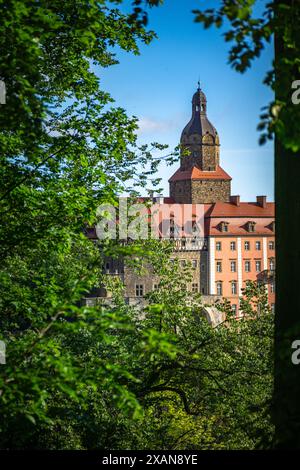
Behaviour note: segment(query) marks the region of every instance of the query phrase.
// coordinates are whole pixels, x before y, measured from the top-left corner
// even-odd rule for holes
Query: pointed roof
[[[186,138],[194,134],[197,134],[202,136],[207,133],[216,138],[217,132],[215,128],[208,119],[206,113],[207,102],[206,97],[203,91],[202,91],[199,86],[194,95],[192,101],[192,116],[189,122],[185,127],[182,132],[181,138],[185,137]]]

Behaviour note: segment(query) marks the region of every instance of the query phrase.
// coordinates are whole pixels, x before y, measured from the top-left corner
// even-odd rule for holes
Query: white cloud
[[[155,132],[162,133],[167,131],[174,127],[174,123],[170,121],[166,121],[153,119],[148,117],[141,117],[139,120],[139,126],[138,133],[139,135],[144,134],[152,133]]]

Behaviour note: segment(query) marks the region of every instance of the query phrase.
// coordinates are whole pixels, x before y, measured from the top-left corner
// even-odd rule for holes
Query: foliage
[[[190,279],[189,267],[183,268],[177,263],[169,263],[170,247],[157,242],[142,242],[139,247],[141,255],[131,267],[141,273],[141,264],[159,278],[159,287],[149,294],[147,303],[143,311],[127,305],[124,300],[122,283],[116,279],[103,279],[114,296],[110,301],[92,308],[71,309],[67,322],[53,325],[34,347],[35,355],[28,356],[25,365],[35,367],[33,390],[37,395],[19,402],[20,409],[10,405],[2,425],[5,429],[7,447],[24,447],[59,449],[125,449],[249,449],[269,446],[273,431],[269,416],[272,387],[272,350],[273,320],[267,302],[265,288],[252,283],[247,285],[242,302],[244,316],[238,321],[232,317],[231,306],[225,303],[219,306],[227,314],[227,321],[215,328],[211,327],[202,315],[199,296],[190,292],[186,287]],[[31,389],[22,359],[20,367],[10,375],[22,382],[8,387],[12,400],[16,391]],[[149,260],[141,256],[147,244]],[[27,414],[20,420],[22,408]],[[24,346],[24,336],[20,342]]]
[[[7,364],[0,369],[0,431],[2,448],[25,448],[37,445],[36,430],[43,428],[51,435],[54,426],[63,431],[66,447],[68,434],[75,447],[80,442],[65,419],[65,402],[76,404],[76,416],[84,415],[89,395],[105,404],[105,397],[126,416],[134,416],[141,410],[137,400],[122,384],[123,376],[131,380],[126,368],[117,367],[110,357],[102,357],[98,352],[113,340],[113,329],[130,329],[128,318],[120,313],[103,311],[100,307],[86,308],[80,305],[81,298],[101,281],[99,250],[85,237],[84,228],[96,222],[96,208],[103,202],[115,203],[117,195],[134,184],[135,190],[155,174],[158,163],[147,146],[138,147],[136,138],[137,120],[126,116],[124,110],[112,106],[112,98],[103,91],[92,66],[107,66],[116,63],[113,46],[138,54],[138,41],[149,43],[154,35],[112,6],[115,2],[95,1],[37,2],[12,0],[9,4],[2,2],[1,31],[1,79],[6,82],[7,102],[1,109],[0,201],[1,209],[0,237],[1,277],[0,312],[1,338],[7,345]],[[154,143],[151,147],[162,151],[167,147]],[[153,185],[160,182],[154,177]]]
[[[187,288],[190,278],[190,266],[182,268],[178,262],[170,263],[170,245],[165,246],[160,242],[151,242],[152,248],[151,259],[144,255],[136,264],[137,274],[146,275],[147,271],[141,271],[141,263],[158,281],[157,288],[148,294],[147,303],[142,312],[126,305],[122,295],[122,285],[119,286],[119,293],[112,300],[117,310],[126,309],[130,311],[130,317],[135,319],[134,331],[137,337],[132,336],[128,349],[137,360],[132,361],[130,371],[138,380],[131,383],[130,389],[137,398],[143,409],[139,426],[130,427],[127,436],[125,430],[121,442],[116,443],[117,447],[165,449],[249,449],[270,447],[273,435],[273,427],[270,421],[270,410],[273,381],[272,371],[273,351],[273,316],[268,305],[266,288],[250,281],[244,290],[241,305],[243,316],[237,321],[233,316],[230,305],[226,302],[218,307],[226,313],[226,321],[213,329],[202,315],[201,299]],[[159,345],[159,350],[138,355],[136,345],[145,334],[151,336],[152,343]],[[115,357],[116,362],[129,357],[128,352]],[[118,292],[117,285],[113,292]],[[158,332],[161,336],[158,343]],[[144,247],[150,248],[148,243]]]
[[[0,2],[3,7],[0,26],[1,76],[7,87],[7,104],[1,109],[0,222],[0,313],[1,335],[7,346],[7,364],[0,367],[0,446],[7,449],[22,448],[78,449],[117,448],[251,448],[269,440],[272,431],[268,419],[268,402],[270,394],[270,334],[272,326],[269,312],[263,306],[259,316],[247,298],[245,307],[248,317],[238,322],[230,320],[213,330],[202,317],[199,296],[192,296],[186,287],[189,277],[188,268],[183,273],[178,265],[168,265],[169,249],[161,245],[128,247],[122,253],[130,258],[134,255],[151,264],[160,281],[158,290],[150,294],[143,318],[123,301],[121,285],[113,285],[114,299],[110,305],[81,306],[81,298],[102,282],[101,257],[108,253],[121,254],[114,243],[109,243],[100,249],[85,236],[84,228],[96,222],[96,209],[102,202],[116,204],[117,194],[127,189],[133,194],[153,177],[153,184],[160,184],[155,175],[159,161],[151,156],[153,148],[164,151],[165,146],[154,143],[152,147],[139,147],[136,139],[137,119],[128,117],[123,109],[112,106],[112,98],[100,88],[100,81],[93,71],[95,66],[107,67],[115,63],[114,46],[137,54],[139,41],[149,43],[155,34],[146,30],[146,20],[140,20],[140,11],[124,14],[112,6],[121,1],[24,1]]]

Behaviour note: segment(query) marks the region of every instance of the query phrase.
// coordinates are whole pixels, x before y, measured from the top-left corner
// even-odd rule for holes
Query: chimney
[[[155,202],[159,204],[163,204],[164,202],[164,196],[162,195],[157,195],[155,198]]]
[[[257,205],[261,206],[259,207],[265,208],[266,206],[266,201],[267,197],[265,196],[257,196],[256,199]]]
[[[230,201],[231,203],[237,205],[235,206],[240,206],[240,195],[233,195],[235,196],[230,196]]]

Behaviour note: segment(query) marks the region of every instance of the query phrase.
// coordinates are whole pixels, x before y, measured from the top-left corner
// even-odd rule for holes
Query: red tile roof
[[[229,224],[228,228],[228,232],[221,232],[218,226],[213,225],[209,226],[211,224],[206,224],[206,230],[205,228],[206,235],[222,237],[225,236],[240,236],[244,235],[249,237],[254,236],[266,235],[273,236],[275,235],[273,231],[270,228],[268,223],[264,224],[266,225],[260,224],[256,224],[255,231],[249,233],[244,225],[241,226]]]
[[[203,171],[196,167],[185,171],[178,169],[168,181],[190,180],[188,179],[197,180],[230,180],[232,179],[219,165],[215,171]]]
[[[215,203],[204,204],[204,215],[205,219],[204,226],[205,236],[219,236],[223,237],[230,236],[254,236],[265,235],[274,236],[274,233],[271,229],[271,222],[275,220],[275,202],[270,202],[266,203],[265,207],[260,206],[257,202],[240,202],[238,206],[232,202],[217,202]],[[85,232],[88,238],[95,239],[97,235],[94,227],[86,227]],[[247,232],[247,221],[254,220],[256,223],[254,232]],[[226,221],[229,223],[227,232],[220,232],[220,221]],[[172,198],[167,197],[162,200],[171,207],[174,202]],[[144,197],[140,197],[137,202],[150,202],[152,198]]]
[[[270,225],[275,218],[275,202],[268,202],[265,207],[262,207],[255,202],[241,202],[238,206],[230,202],[217,202],[213,204],[205,204],[205,231],[207,235],[221,236],[242,235],[250,236],[265,235],[275,236]],[[229,221],[228,232],[221,232],[219,228],[220,220]],[[246,222],[251,220],[256,221],[255,230],[254,232],[247,232]],[[235,220],[239,218],[241,220]]]
[[[263,207],[257,204],[257,202],[241,202],[238,206],[230,202],[217,202],[213,204],[205,204],[205,208],[206,216],[213,217],[254,217],[275,217],[275,202],[270,202],[266,203],[266,207]]]

